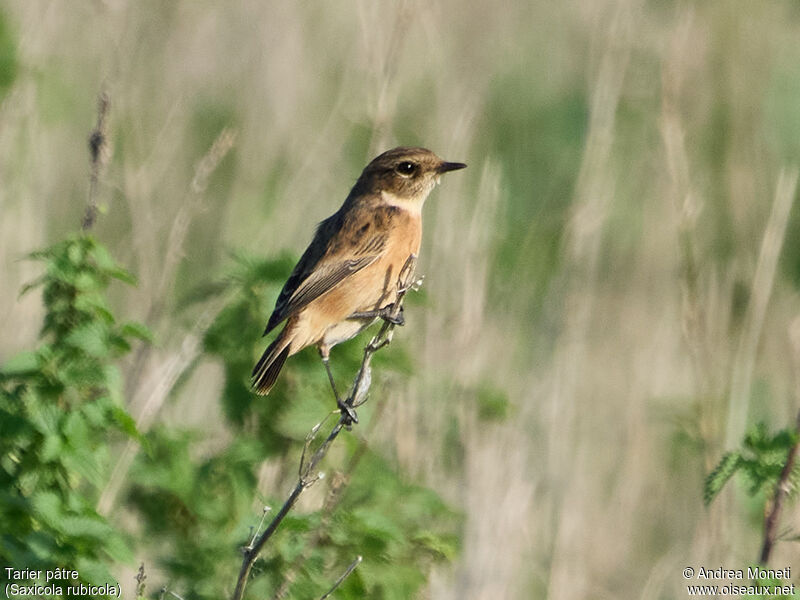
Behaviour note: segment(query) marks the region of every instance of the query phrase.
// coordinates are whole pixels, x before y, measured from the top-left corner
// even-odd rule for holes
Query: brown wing
[[[357,244],[349,251],[344,251],[342,238],[352,239],[349,231],[351,223],[346,223],[340,214],[336,213],[321,223],[317,230],[314,239],[297,264],[278,297],[275,308],[264,331],[264,336],[281,322],[299,311],[313,301],[331,290],[348,277],[371,264],[382,255],[387,237],[385,232],[379,233],[373,228],[372,235],[357,237]]]

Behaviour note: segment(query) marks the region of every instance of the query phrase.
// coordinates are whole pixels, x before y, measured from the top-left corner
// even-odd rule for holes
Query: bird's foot
[[[337,402],[342,418],[343,425],[349,428],[350,425],[359,423],[357,414],[353,406],[349,404],[349,400],[343,401],[337,398]]]
[[[395,325],[401,326],[405,325],[404,310],[401,305],[399,311],[395,315],[395,303],[388,305],[381,309],[361,312],[356,312],[351,314],[347,319],[369,319],[380,318]]]
[[[405,326],[404,309],[402,305],[399,307],[399,311],[395,311],[395,304],[393,303],[378,311],[378,316],[382,318],[383,320],[398,326]]]

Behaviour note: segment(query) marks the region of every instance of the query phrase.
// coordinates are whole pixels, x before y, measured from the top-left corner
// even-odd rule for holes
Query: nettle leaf
[[[455,560],[458,554],[459,546],[457,537],[453,535],[440,535],[430,531],[422,531],[412,538],[413,542],[428,551],[436,558],[443,559],[449,561]]]
[[[154,341],[154,337],[151,331],[143,324],[131,321],[123,324],[120,330],[122,336],[136,338],[146,342],[152,343]]]
[[[81,413],[77,411],[72,411],[64,416],[61,429],[67,442],[74,447],[81,447],[91,444],[91,431],[86,421]]]
[[[40,358],[38,353],[34,351],[22,352],[13,357],[0,367],[0,378],[20,377],[33,374],[39,369],[40,363]]]
[[[742,456],[737,452],[729,452],[724,455],[711,473],[707,476],[704,487],[704,501],[707,506],[718,494],[727,482],[742,465]]]
[[[741,450],[725,454],[718,465],[707,478],[704,490],[704,498],[707,505],[714,498],[729,479],[737,472],[741,473],[747,485],[749,495],[754,496],[763,491],[773,488],[779,480],[789,453],[797,442],[798,434],[795,430],[783,429],[771,435],[765,423],[758,423],[745,436]],[[789,478],[792,494],[796,489],[796,484],[800,479],[800,466],[796,466]]]
[[[106,522],[97,516],[85,515],[68,515],[63,518],[61,526],[63,532],[68,535],[84,538],[94,538],[97,540],[102,540],[113,532],[113,528]]]
[[[45,278],[46,277],[42,276],[22,286],[21,290],[19,293],[18,297],[21,298],[29,292],[41,286],[45,282]]]
[[[61,414],[57,406],[47,403],[40,402],[38,398],[29,394],[25,399],[25,403],[27,410],[27,415],[32,426],[38,431],[46,435],[57,432]]]
[[[78,292],[91,292],[106,287],[101,274],[91,271],[83,270],[77,273],[73,279],[72,282]]]
[[[117,425],[119,429],[125,433],[130,437],[135,439],[141,443],[146,443],[146,440],[138,429],[135,420],[127,411],[117,404],[112,404],[110,407],[110,413],[114,421]]]
[[[75,310],[84,313],[86,318],[95,319],[99,319],[107,325],[113,324],[115,320],[113,314],[104,297],[96,294],[83,294],[74,299],[72,306]]]
[[[67,337],[66,342],[81,350],[90,356],[103,357],[108,353],[109,347],[108,330],[103,326],[95,322],[91,322],[73,330]]]
[[[51,462],[60,455],[63,446],[61,436],[57,434],[51,434],[45,436],[38,453],[40,459],[43,463],[47,463]]]
[[[55,492],[49,491],[45,491],[35,494],[31,499],[34,514],[45,524],[53,529],[60,530],[61,524],[63,520],[62,501]]]
[[[109,582],[116,581],[108,569],[103,563],[98,560],[84,556],[78,556],[75,561],[75,569],[79,572],[82,582],[95,585],[103,585]]]
[[[124,539],[109,522],[94,511],[98,490],[107,483],[110,437],[116,430],[137,435],[135,424],[122,407],[124,384],[114,361],[130,349],[129,339],[146,338],[146,329],[130,322],[118,328],[104,292],[112,278],[132,280],[131,275],[117,266],[106,250],[91,238],[77,235],[31,255],[45,262],[44,274],[27,288],[41,286],[45,312],[40,349],[20,354],[0,368],[0,475],[4,483],[0,499],[0,523],[13,523],[12,535],[21,542],[18,547],[0,543],[0,562],[47,567],[68,565],[78,569],[84,582],[105,583],[113,580],[101,560],[129,560],[131,555]]]

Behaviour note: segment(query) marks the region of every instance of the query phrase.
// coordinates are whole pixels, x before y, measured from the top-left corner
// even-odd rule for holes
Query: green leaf
[[[111,414],[115,422],[121,431],[125,433],[130,437],[135,439],[141,443],[145,443],[146,441],[138,429],[135,421],[131,415],[123,408],[119,405],[113,404],[111,407]]]
[[[152,332],[144,325],[140,323],[131,321],[123,324],[119,332],[124,336],[137,338],[146,342],[152,343],[154,338]]]
[[[73,447],[78,448],[90,445],[91,441],[91,434],[84,417],[79,411],[71,411],[63,418],[62,430],[67,441]]]
[[[704,487],[704,501],[707,506],[718,494],[727,482],[743,465],[743,460],[740,452],[730,452],[725,454],[715,468],[706,479]]]
[[[95,538],[95,540],[102,541],[108,536],[113,534],[113,528],[106,522],[98,516],[94,515],[65,515],[61,523],[61,529],[65,534],[73,537],[86,538]]]
[[[106,328],[95,322],[90,322],[72,331],[68,336],[66,341],[71,345],[82,350],[88,355],[96,357],[102,357],[106,355],[108,351],[108,337]]]
[[[457,557],[459,548],[456,537],[450,536],[442,536],[430,531],[423,531],[414,536],[413,541],[423,547],[430,552],[446,560],[451,561]]]
[[[119,267],[117,268],[111,269],[107,272],[109,276],[122,282],[131,285],[136,285],[137,281],[136,277],[131,273],[123,268]]]
[[[0,377],[6,377],[30,375],[38,370],[40,365],[38,352],[21,352],[6,362],[0,369]]]
[[[47,279],[43,276],[42,276],[22,286],[20,291],[18,297],[21,298],[29,292],[34,289],[41,286]]]
[[[32,505],[34,510],[34,514],[45,524],[51,528],[59,531],[63,518],[62,503],[59,497],[53,491],[45,491],[35,494],[32,498]]]
[[[60,436],[56,434],[52,434],[45,437],[39,451],[40,460],[45,463],[48,463],[52,461],[61,453],[62,447],[62,441]]]
[[[115,583],[116,581],[104,564],[94,559],[82,556],[77,556],[75,564],[75,569],[79,572],[81,580],[85,583],[96,585],[103,585],[107,583]]]

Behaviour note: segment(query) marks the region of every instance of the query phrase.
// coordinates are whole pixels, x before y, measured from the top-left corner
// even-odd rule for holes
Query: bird
[[[354,337],[380,317],[388,319],[397,296],[397,277],[411,255],[418,256],[422,234],[421,212],[425,201],[444,173],[465,168],[465,163],[444,161],[430,150],[419,147],[398,147],[381,153],[365,167],[341,207],[318,225],[312,240],[289,276],[277,299],[264,331],[265,336],[285,321],[285,326],[263,353],[252,371],[252,388],[258,395],[267,395],[272,388],[287,358],[309,346],[316,345],[325,368],[338,406],[357,421],[351,407],[345,405],[337,393],[329,362],[331,348]]]

